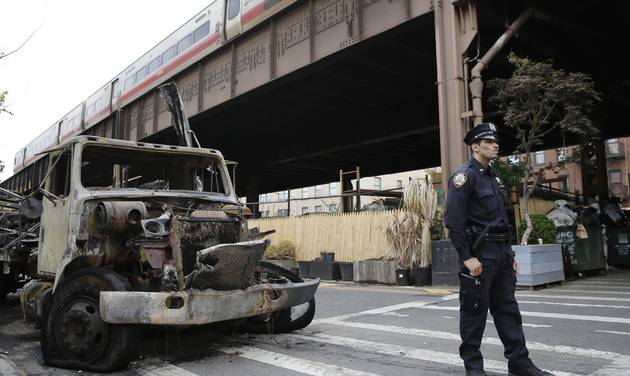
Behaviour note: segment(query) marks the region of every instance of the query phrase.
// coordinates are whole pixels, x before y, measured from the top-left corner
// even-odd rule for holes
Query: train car
[[[222,46],[224,0],[216,0],[181,27],[163,40],[131,65],[121,74],[122,87],[120,96],[116,98],[118,108],[123,107],[167,80],[215,50]]]
[[[83,102],[68,113],[63,119],[60,125],[59,134],[59,145],[65,142],[71,138],[81,133],[84,129],[84,120],[85,102]]]
[[[13,172],[14,174],[19,172],[20,171],[24,168],[24,157],[26,148],[21,148],[16,154],[14,158]]]
[[[51,148],[59,144],[59,127],[62,120],[55,123],[27,145],[24,158],[24,167],[25,167],[33,163],[42,157],[42,153]]]
[[[146,53],[118,75],[108,82],[54,125],[39,136],[15,155],[22,163],[15,163],[14,172],[19,172],[42,157],[37,154],[80,133],[89,133],[91,128],[112,116],[116,111],[124,107],[200,60],[206,57],[240,35],[250,30],[287,7],[297,2],[297,0],[214,0],[204,9]]]

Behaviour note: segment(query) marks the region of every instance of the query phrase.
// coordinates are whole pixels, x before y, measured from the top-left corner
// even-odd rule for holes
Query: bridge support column
[[[473,0],[454,1],[450,0],[434,0],[434,11],[436,47],[437,79],[441,164],[443,178],[442,183],[446,195],[447,190],[448,178],[455,169],[467,159],[469,153],[462,141],[468,128],[469,118],[473,114],[468,109],[467,91],[464,72],[465,66],[464,54],[477,33],[476,5]]]

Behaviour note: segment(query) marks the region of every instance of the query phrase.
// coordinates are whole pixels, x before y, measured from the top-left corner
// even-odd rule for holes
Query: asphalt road
[[[387,375],[461,375],[463,370],[458,354],[458,297],[444,290],[346,284],[323,284],[317,294],[317,313],[314,323],[302,331],[283,335],[241,335],[221,334],[204,327],[197,327],[179,331],[159,329],[146,331],[142,340],[142,356],[120,375],[175,376],[214,375],[238,376],[259,375],[329,375],[352,376]],[[535,291],[521,290],[517,294],[523,317],[525,333],[532,358],[541,367],[560,375],[630,375],[630,271],[613,271],[604,276],[590,277]],[[0,351],[0,374],[11,361],[27,375],[79,375],[79,371],[62,370],[45,366],[41,360],[38,331],[22,321],[17,297],[11,295],[8,306],[0,307]],[[483,348],[487,372],[494,375],[506,374],[506,363],[498,336],[489,316]]]

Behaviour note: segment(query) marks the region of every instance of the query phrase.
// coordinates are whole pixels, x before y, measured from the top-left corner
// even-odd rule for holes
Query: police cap
[[[469,130],[463,140],[467,145],[471,145],[473,143],[478,142],[483,139],[499,141],[497,130],[496,126],[492,123],[482,123]]]

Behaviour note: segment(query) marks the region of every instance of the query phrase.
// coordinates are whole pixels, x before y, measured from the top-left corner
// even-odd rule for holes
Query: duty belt
[[[500,243],[509,242],[510,240],[510,235],[506,233],[486,233],[485,236],[485,241],[492,242],[496,242]]]

